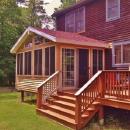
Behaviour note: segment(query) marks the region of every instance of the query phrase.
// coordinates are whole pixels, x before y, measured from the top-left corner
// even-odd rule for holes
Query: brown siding
[[[61,31],[65,31],[65,15],[63,15],[56,18],[56,26],[57,30]]]
[[[83,33],[81,34],[92,38],[93,38],[106,41],[111,41],[124,40],[130,39],[130,7],[130,1],[128,0],[121,0],[121,18],[110,22],[106,22],[106,5],[105,1],[107,0],[95,0],[95,1],[90,3],[86,5],[86,31]],[[65,31],[65,18],[64,14],[62,15],[57,17],[57,30]]]

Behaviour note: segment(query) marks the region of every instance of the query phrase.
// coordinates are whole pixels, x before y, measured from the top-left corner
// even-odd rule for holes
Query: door
[[[96,72],[97,73],[98,70],[102,70],[103,68],[103,50],[93,49],[93,76]]]
[[[75,65],[76,67],[75,62],[75,58],[76,60],[75,55],[75,51],[74,49],[64,48],[62,50],[62,81],[63,89],[75,89],[76,85],[75,74]]]
[[[89,50],[87,49],[79,49],[79,87],[82,87],[89,79]]]

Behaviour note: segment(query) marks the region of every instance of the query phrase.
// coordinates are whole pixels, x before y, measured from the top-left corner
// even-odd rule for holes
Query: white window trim
[[[118,12],[118,16],[110,18],[108,18],[108,1],[110,0],[106,0],[106,22],[112,21],[116,20],[120,18],[120,0],[118,0],[118,6],[119,4]]]
[[[114,43],[113,41],[112,50],[112,66],[115,67],[129,66],[130,64],[130,63],[123,63],[123,45],[125,45],[130,44],[130,40],[128,41],[123,41],[125,42],[121,41],[123,42],[118,42]],[[115,46],[119,46],[117,45],[121,45],[121,63],[120,64],[116,64],[115,61]]]
[[[84,9],[83,14],[84,19],[83,17],[84,23],[84,29],[82,31],[78,32],[75,32],[76,30],[75,27],[75,11],[76,9],[65,14],[65,33],[67,31],[66,26],[66,18],[69,13],[74,12],[74,30],[75,33],[80,33],[85,32],[86,28],[86,17],[85,19],[86,15],[86,11],[85,6],[79,8],[83,8]],[[78,7],[77,9],[79,9]]]

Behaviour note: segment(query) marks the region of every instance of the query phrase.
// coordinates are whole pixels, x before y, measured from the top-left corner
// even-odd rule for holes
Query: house
[[[68,9],[60,10],[52,15],[56,18],[57,27],[57,31],[28,27],[10,51],[11,53],[16,54],[16,87],[21,93],[21,99],[24,100],[24,92],[37,93],[37,113],[46,116],[59,122],[71,128],[78,130],[86,126],[86,125],[98,111],[99,115],[99,119],[102,123],[104,117],[103,106],[108,106],[123,109],[130,110],[130,72],[128,68],[130,64],[130,60],[129,55],[130,55],[129,28],[130,12],[128,7],[130,3],[124,0],[83,0],[67,8]]]

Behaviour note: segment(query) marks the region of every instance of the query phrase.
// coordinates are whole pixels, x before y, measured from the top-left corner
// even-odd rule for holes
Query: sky
[[[60,0],[46,0],[44,1],[50,3],[46,5],[45,8],[48,15],[52,15],[54,11],[54,7],[55,8],[59,7],[61,3]]]

